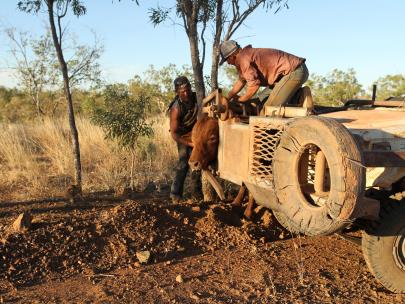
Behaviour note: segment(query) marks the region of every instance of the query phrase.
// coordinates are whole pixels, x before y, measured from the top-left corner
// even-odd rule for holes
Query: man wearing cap
[[[186,76],[179,76],[174,81],[174,86],[176,94],[175,98],[170,104],[168,109],[170,120],[170,131],[172,138],[176,141],[178,149],[178,162],[176,167],[174,180],[171,187],[170,196],[173,202],[177,202],[181,200],[183,193],[184,182],[189,168],[188,161],[192,151],[191,132],[193,127],[197,120],[198,109],[196,95],[191,89],[191,85]],[[192,172],[191,175],[192,181],[191,190],[194,197],[198,198],[201,194],[201,188],[200,173],[196,172]]]
[[[250,45],[242,48],[233,40],[223,41],[220,47],[221,60],[220,65],[226,62],[236,67],[239,75],[239,79],[234,84],[231,90],[228,94],[228,99],[241,102],[245,102],[252,98],[261,86],[267,87],[259,94],[259,99],[268,105],[277,106],[286,104],[289,101],[308,78],[308,70],[305,64],[305,59],[296,56],[277,49],[265,48],[254,48]],[[247,84],[247,91],[241,96],[237,95],[245,86]]]

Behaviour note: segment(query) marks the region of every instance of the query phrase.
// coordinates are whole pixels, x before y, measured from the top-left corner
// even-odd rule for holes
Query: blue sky
[[[247,21],[245,26],[238,31],[234,37],[242,45],[251,44],[255,47],[268,47],[281,49],[307,59],[307,65],[311,73],[324,75],[336,68],[343,70],[354,68],[357,73],[357,78],[366,90],[378,77],[390,74],[405,74],[405,43],[404,39],[405,19],[403,15],[405,11],[405,0],[342,0],[338,1],[314,0],[289,0],[290,9],[284,9],[276,14],[268,13],[261,9],[257,10]],[[158,2],[162,6],[170,6],[174,1],[162,0],[158,1],[140,0],[140,6],[129,0],[116,1],[108,0],[86,0],[88,10],[87,15],[79,18],[72,17],[69,21],[69,29],[77,35],[82,42],[92,42],[91,29],[96,32],[105,48],[101,61],[104,78],[112,83],[116,81],[125,82],[136,74],[141,75],[152,63],[157,69],[172,63],[179,66],[186,64],[191,65],[188,41],[182,28],[168,24],[154,28],[148,19],[147,11],[149,7]],[[46,21],[46,15],[33,16],[17,11],[15,0],[3,0],[0,13],[0,26],[5,27],[13,26],[20,30],[29,31],[34,35],[38,35],[44,31],[43,25]],[[0,34],[0,85],[13,86],[14,82],[7,67],[7,61],[11,63],[7,50],[7,40]]]

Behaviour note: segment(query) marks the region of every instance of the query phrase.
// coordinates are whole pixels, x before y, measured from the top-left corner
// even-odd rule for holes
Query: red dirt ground
[[[3,240],[0,244],[0,303],[347,303],[405,303],[405,295],[391,293],[375,280],[368,270],[359,247],[336,235],[325,237],[292,237],[288,232],[281,228],[269,211],[259,207],[252,222],[242,220],[237,212],[225,204],[207,204],[190,201],[172,205],[165,194],[138,194],[133,199],[124,201],[94,200],[78,205],[70,205],[64,202],[49,203],[43,202],[10,203],[4,202],[0,204],[0,230]],[[29,209],[33,217],[32,229],[26,233],[7,235],[6,231],[18,214]],[[148,264],[139,264],[136,252],[148,250],[152,255]]]

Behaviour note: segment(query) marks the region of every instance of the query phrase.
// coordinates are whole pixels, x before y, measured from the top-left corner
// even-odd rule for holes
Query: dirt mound
[[[127,201],[123,204],[100,212],[74,213],[70,216],[62,218],[51,218],[33,222],[31,232],[8,235],[0,245],[0,254],[4,260],[0,267],[0,276],[17,286],[30,285],[39,282],[47,277],[67,277],[79,272],[90,275],[110,271],[117,268],[138,265],[136,252],[148,250],[151,254],[151,262],[162,262],[197,254],[202,251],[248,245],[252,240],[264,242],[275,236],[271,236],[265,224],[269,222],[265,215],[258,213],[258,220],[256,224],[244,221],[230,206],[220,204],[208,205],[187,202],[176,205],[170,205],[165,202],[147,202]]]
[[[103,246],[103,240],[96,231],[96,226],[92,219],[82,220],[75,217],[70,218],[66,218],[64,222],[54,223],[33,223],[32,231],[22,234],[12,234],[7,237],[0,246],[0,254],[3,258],[3,262],[0,267],[1,275],[17,286],[35,283],[53,272],[68,275],[72,273],[80,272],[91,265],[97,264],[100,257],[99,253]]]
[[[242,218],[243,208],[236,210],[229,205],[222,205],[213,205],[206,211],[204,216],[196,221],[195,227],[197,230],[196,234],[200,241],[204,245],[206,249],[214,250],[219,248],[230,249],[237,247],[249,246],[250,243],[264,242],[278,239],[283,230],[272,217],[271,212],[262,210],[259,206],[255,211],[255,216],[253,221],[248,221]]]
[[[185,215],[177,210],[179,207],[170,206],[153,203],[144,203],[128,201],[125,205],[116,207],[111,212],[107,211],[103,212],[99,218],[99,224],[101,235],[105,241],[105,245],[101,254],[105,257],[110,257],[110,259],[103,259],[111,264],[103,266],[103,271],[118,266],[137,262],[136,251],[151,251],[153,261],[158,262],[174,258],[178,256],[186,248],[190,250],[198,250],[198,246],[194,244],[195,235],[187,222]]]

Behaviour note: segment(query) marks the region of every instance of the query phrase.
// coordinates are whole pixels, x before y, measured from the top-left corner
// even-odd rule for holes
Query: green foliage
[[[10,102],[13,96],[17,94],[17,90],[15,89],[9,89],[3,86],[0,86],[0,101],[2,104],[6,104]]]
[[[150,104],[150,109],[152,114],[156,114],[165,113],[169,104],[173,99],[175,95],[173,84],[173,80],[180,75],[183,75],[192,80],[192,73],[190,68],[186,65],[182,66],[181,68],[177,68],[175,64],[170,64],[158,70],[152,65],[149,68],[144,74],[145,78],[135,75],[133,79],[129,83],[129,91],[135,98],[148,97]]]
[[[188,65],[184,65],[179,68],[174,64],[171,63],[164,67],[158,70],[156,70],[154,66],[150,65],[148,70],[145,71],[144,75],[146,76],[145,79],[146,82],[157,87],[161,92],[165,94],[172,93],[174,90],[173,84],[173,80],[177,77],[181,75],[187,76],[192,83],[192,70]]]
[[[325,76],[323,76],[312,74],[310,80],[308,80],[307,84],[310,88],[314,97],[315,103],[323,105],[334,105],[332,106],[340,105],[346,101],[357,97],[361,94],[364,94],[361,84],[358,83],[354,69],[349,69],[347,72],[335,69],[332,72]]]
[[[223,69],[224,69],[225,74],[228,80],[233,84],[239,77],[238,71],[237,71],[236,67],[235,67],[231,65],[225,65]]]
[[[148,104],[150,112],[154,114],[163,113],[169,100],[169,94],[164,92],[160,89],[158,85],[149,82],[142,79],[138,76],[136,76],[131,80],[129,82],[128,89],[131,95],[136,99],[142,98],[148,100]]]
[[[0,121],[13,123],[34,120],[38,118],[36,114],[36,108],[29,96],[26,92],[20,90],[4,88],[0,86]],[[104,98],[101,93],[93,90],[82,90],[76,89],[72,91],[74,103],[75,114],[80,114],[85,117],[90,117],[95,108],[99,107],[104,104]],[[61,117],[66,115],[66,101],[62,91],[45,91],[40,96],[42,103],[42,110],[47,114],[43,117]]]
[[[21,0],[17,2],[17,7],[22,11],[29,13],[33,13],[37,14],[45,4],[46,6],[48,1],[53,5],[56,4],[57,10],[64,10],[70,4],[73,14],[78,17],[86,14],[86,8],[83,4],[83,1],[79,0],[50,0],[52,1],[40,0]]]
[[[106,136],[111,139],[115,139],[122,147],[133,150],[136,147],[138,136],[148,136],[152,135],[152,127],[147,121],[147,113],[149,109],[149,98],[145,96],[140,95],[136,97],[130,93],[128,86],[121,84],[117,84],[113,85],[108,85],[103,92],[104,100],[104,106],[95,109],[92,117],[92,121],[103,128],[106,132]]]
[[[14,72],[20,88],[32,101],[36,107],[39,115],[45,114],[42,100],[47,97],[45,93],[47,91],[56,90],[57,86],[59,71],[51,37],[49,32],[37,39],[32,38],[28,33],[22,32],[17,32],[15,28],[7,28],[5,33],[9,41],[9,49],[14,59],[12,64],[14,68]]]
[[[133,99],[148,99],[148,110],[152,117],[166,112],[168,105],[173,99],[175,95],[173,85],[173,81],[177,76],[182,75],[192,78],[190,68],[187,66],[178,67],[172,63],[158,70],[152,65],[143,73],[144,77],[136,75],[129,82],[127,88],[130,95]],[[35,105],[30,98],[27,90],[20,84],[19,89],[9,89],[0,86],[0,120],[10,122],[14,122],[37,118]],[[75,112],[87,117],[91,117],[96,109],[105,107],[105,95],[97,89],[91,88],[87,89],[73,88],[72,92]],[[58,117],[66,114],[66,102],[62,89],[46,87],[38,96],[41,101],[41,107],[46,116]],[[10,101],[13,101],[11,106]]]
[[[150,20],[155,27],[160,24],[164,22],[169,16],[169,14],[171,10],[167,8],[157,7],[155,8],[150,8],[148,9],[149,17]]]
[[[73,39],[69,48],[71,51],[71,53],[66,51],[63,53],[71,59],[66,61],[69,71],[70,87],[77,87],[83,84],[93,86],[97,88],[101,86],[101,68],[99,62],[99,60],[104,50],[103,46],[99,45],[97,41],[92,45],[81,45],[77,44]]]
[[[399,74],[396,74],[392,75],[387,75],[383,77],[381,77],[376,81],[377,87],[377,96],[379,100],[384,100],[390,97],[396,97],[405,94],[405,75]]]
[[[13,27],[5,30],[6,35],[9,39],[9,49],[14,59],[12,64],[14,68],[14,73],[17,79],[20,90],[30,98],[25,99],[31,101],[36,108],[33,114],[46,115],[55,115],[61,105],[60,101],[64,93],[64,85],[49,29],[46,29],[46,33],[38,38],[35,38],[24,32],[17,32]],[[97,87],[100,83],[100,66],[98,61],[101,55],[103,48],[96,43],[92,46],[79,45],[73,37],[66,37],[65,42],[67,51],[65,53],[70,58],[67,62],[69,72],[70,88],[74,89],[83,84]]]

